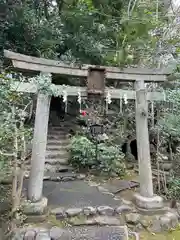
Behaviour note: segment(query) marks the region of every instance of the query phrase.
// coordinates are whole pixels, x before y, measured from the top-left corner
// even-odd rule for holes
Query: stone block
[[[58,240],[63,238],[64,236],[62,235],[65,235],[65,230],[61,229],[63,228],[56,227],[52,227],[50,230],[50,236],[52,240]]]
[[[42,232],[38,232],[36,236],[35,240],[51,240],[49,233]]]
[[[39,201],[34,203],[29,200],[25,200],[22,204],[23,210],[25,214],[30,215],[40,215],[44,213],[47,208],[48,200],[48,199],[44,197]]]
[[[84,174],[79,174],[77,177],[78,180],[84,180],[86,177],[86,175]]]
[[[115,209],[115,210],[117,214],[121,214],[125,212],[131,212],[132,210],[132,208],[128,205],[122,205],[118,207]]]
[[[162,230],[168,230],[172,228],[175,228],[177,226],[178,222],[178,220],[177,215],[174,214],[170,212],[167,212],[166,214],[160,217],[160,219],[159,219],[161,224]]]
[[[36,236],[36,231],[32,230],[27,230],[29,231],[25,232],[24,236],[24,240],[34,240]]]
[[[103,225],[112,226],[120,226],[121,224],[121,223],[120,219],[114,217],[104,216],[97,216],[93,218],[94,222],[98,225],[103,226]]]
[[[67,216],[69,217],[73,217],[81,214],[83,210],[84,209],[78,208],[69,208],[71,209],[67,209],[66,212]]]
[[[146,197],[139,195],[141,194],[136,193],[134,196],[134,200],[137,207],[143,209],[151,210],[162,209],[163,207],[163,198],[159,196],[156,196],[156,195],[152,197]]]
[[[114,214],[114,209],[112,207],[106,206],[101,206],[97,207],[97,210],[100,215],[104,215],[111,216]]]
[[[84,207],[83,211],[84,215],[88,216],[93,215],[95,215],[97,211],[96,208],[95,208],[91,206],[86,206],[88,207]]]
[[[127,223],[136,225],[137,224],[139,223],[140,219],[140,214],[136,213],[128,213],[130,214],[126,214],[125,219]]]

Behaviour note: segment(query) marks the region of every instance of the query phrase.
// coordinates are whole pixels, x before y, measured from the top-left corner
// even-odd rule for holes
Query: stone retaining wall
[[[121,214],[125,212],[136,212],[130,206],[126,205],[121,205],[121,206],[113,208],[114,207],[106,206],[99,206],[97,207],[87,206],[83,208],[67,208],[69,209],[61,208],[56,208],[52,210],[51,209],[51,214],[55,215],[59,218],[65,218],[79,216],[79,215],[90,216],[100,215],[113,216]]]
[[[89,206],[82,208],[71,208],[67,209],[61,208],[52,209],[50,213],[56,216],[56,219],[60,221],[66,220],[70,224],[75,226],[86,225],[101,225],[118,226],[127,225],[134,226],[136,230],[148,229],[150,231],[157,232],[166,231],[176,227],[178,224],[178,220],[179,216],[174,210],[170,209],[165,212],[165,214],[148,216],[146,215],[142,215],[134,208],[128,205],[122,205],[115,208],[108,206],[101,206],[95,207]]]

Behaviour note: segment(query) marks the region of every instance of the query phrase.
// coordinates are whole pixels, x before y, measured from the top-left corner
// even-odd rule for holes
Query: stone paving
[[[128,240],[127,235],[127,229],[122,227],[109,227],[111,226],[101,227],[96,226],[94,227],[89,226],[85,227],[72,227],[67,229],[63,229],[56,227],[52,227],[51,229],[41,228],[30,228],[22,229],[17,232],[16,233],[12,240]]]
[[[60,224],[63,220],[72,227],[68,228],[62,228],[56,226],[49,228],[41,228],[33,227],[26,229],[21,229],[17,231],[13,240],[59,240],[57,239],[66,240],[128,240],[127,235],[125,238],[125,233],[120,226],[127,224],[133,225],[137,229],[148,228],[150,227],[154,231],[168,230],[173,227],[178,223],[178,216],[173,212],[168,212],[163,215],[155,216],[146,218],[140,214],[132,203],[129,204],[116,196],[118,192],[128,188],[133,188],[138,186],[138,182],[132,182],[116,180],[112,183],[104,183],[100,185],[85,181],[84,177],[78,175],[73,173],[73,169],[66,171],[67,167],[62,164],[67,163],[68,156],[63,157],[66,150],[65,147],[69,141],[64,140],[64,133],[61,132],[57,133],[55,128],[49,132],[46,163],[46,171],[44,179],[43,195],[48,199],[48,205],[50,209],[50,212]],[[27,178],[24,183],[24,190],[25,196],[27,189]],[[61,156],[56,153],[61,147]],[[61,144],[63,139],[64,145]]]
[[[120,205],[120,200],[114,200],[112,196],[108,194],[104,194],[97,189],[97,187],[93,186],[89,186],[86,182],[78,180],[74,180],[76,181],[64,182],[53,182],[45,181],[44,184],[44,188],[43,190],[44,196],[48,198],[48,202],[50,206],[58,206],[71,208],[69,207],[73,207],[79,208],[77,207],[94,206],[106,205],[110,206],[115,207]]]

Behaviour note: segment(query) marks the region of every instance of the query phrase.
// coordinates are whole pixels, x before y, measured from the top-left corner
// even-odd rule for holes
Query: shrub
[[[91,167],[95,164],[95,160],[94,158],[95,154],[95,150],[94,145],[89,139],[83,136],[74,136],[71,141],[71,145],[70,149],[71,155],[71,164],[75,167],[77,168],[82,167]]]
[[[96,158],[96,145],[92,142],[86,137],[82,136],[73,136],[70,148],[71,156],[70,163],[75,167],[79,169],[83,167],[87,167],[90,169],[94,169],[98,171],[98,172],[105,173],[109,175],[120,175],[124,174],[125,170],[125,166],[123,162],[123,154],[119,152],[118,148],[114,146],[108,146],[104,143],[98,144],[97,159]]]
[[[170,179],[168,186],[168,192],[167,196],[169,199],[180,200],[180,178],[178,178],[174,177]]]

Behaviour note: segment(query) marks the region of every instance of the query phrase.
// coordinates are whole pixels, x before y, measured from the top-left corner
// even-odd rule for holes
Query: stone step
[[[58,130],[59,131],[55,130],[48,130],[48,135],[52,135],[63,136],[67,135],[69,131],[64,131],[60,130],[62,131]]]
[[[54,165],[68,165],[68,158],[62,158],[64,159],[60,158],[62,159],[47,159],[45,160],[45,164]]]
[[[75,127],[74,124],[61,124],[61,126],[56,126],[52,127],[54,126],[49,127],[49,130],[58,131],[66,131],[70,128],[74,128]]]
[[[73,170],[73,168],[71,166],[58,164],[54,165],[46,163],[45,166],[45,175],[49,173],[49,172],[53,173],[72,172]]]
[[[76,179],[79,180],[83,180],[85,179],[85,175],[79,174],[72,171],[71,172],[69,171],[67,172],[45,172],[44,175],[44,180],[58,182],[63,181],[63,179],[66,181],[71,181]]]
[[[48,151],[60,151],[58,150],[62,151],[60,150],[64,149],[62,150],[67,149],[71,146],[69,145],[48,145],[46,149]]]
[[[71,140],[67,139],[62,140],[64,139],[59,140],[53,139],[48,139],[47,142],[47,146],[53,146],[51,145],[55,146],[53,145],[60,146],[65,146],[69,145],[70,141]]]
[[[67,140],[67,136],[65,135],[59,135],[55,134],[57,135],[48,135],[47,138],[49,140]]]
[[[46,159],[50,159],[63,158],[67,158],[68,160],[69,156],[69,153],[65,150],[61,151],[63,150],[59,151],[52,151],[46,152]]]

